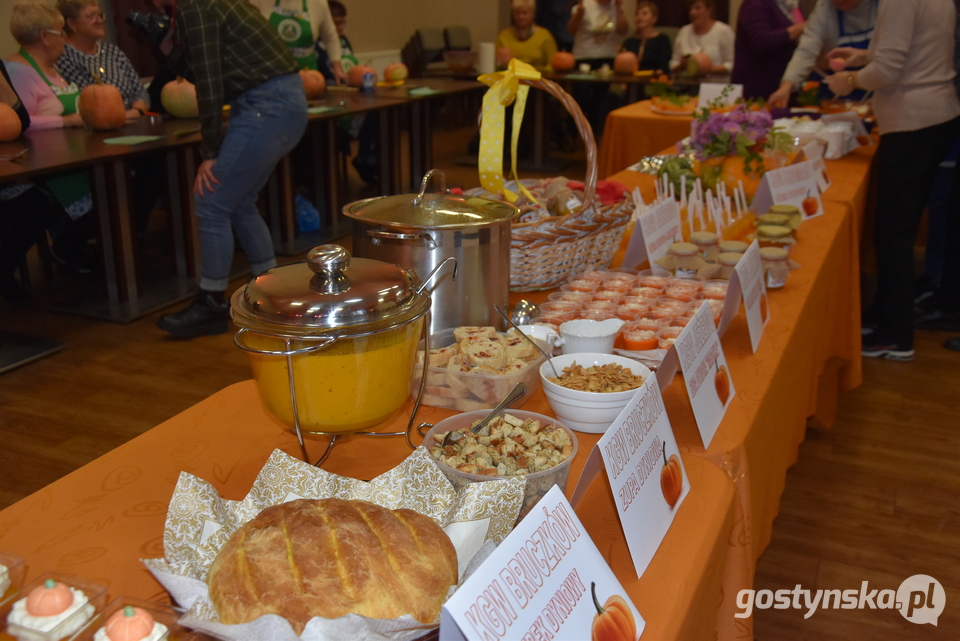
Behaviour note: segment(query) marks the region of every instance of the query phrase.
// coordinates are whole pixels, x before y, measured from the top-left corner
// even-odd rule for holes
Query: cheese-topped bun
[[[287,619],[299,635],[311,617],[337,618],[349,613],[380,619],[392,619],[407,614],[424,623],[433,622],[458,574],[456,551],[448,537],[434,520],[408,509],[390,510],[368,502],[332,499],[297,500],[268,508],[237,530],[224,546],[211,567],[207,580],[211,598],[223,623],[236,624],[251,621],[266,614],[277,614]]]

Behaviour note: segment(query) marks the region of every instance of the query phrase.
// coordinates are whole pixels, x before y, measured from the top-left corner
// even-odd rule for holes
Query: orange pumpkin
[[[366,73],[371,73],[376,80],[376,73],[373,68],[365,65],[357,65],[350,69],[348,76],[348,83],[350,87],[361,88],[363,84],[363,78]]]
[[[121,93],[117,87],[104,83],[97,83],[86,87],[80,92],[78,107],[78,111],[84,123],[95,130],[110,130],[122,127],[126,121],[126,111]]]
[[[639,66],[639,61],[637,55],[629,51],[625,51],[617,54],[614,59],[614,72],[620,74],[632,74],[638,70]]]
[[[326,88],[326,79],[319,71],[312,69],[301,69],[299,73],[308,100],[316,100],[322,97]]]
[[[591,630],[591,641],[636,641],[636,624],[631,610],[624,598],[618,595],[610,596],[601,608],[597,598],[595,582],[591,582],[591,593],[597,612],[593,619]]]
[[[195,85],[182,77],[178,78],[165,84],[161,91],[161,103],[166,111],[175,118],[196,118],[199,114],[199,109]]]
[[[573,69],[575,65],[575,59],[571,52],[560,51],[553,55],[551,61],[551,67],[556,71],[568,71]]]
[[[706,53],[694,53],[689,56],[687,64],[687,74],[690,76],[700,76],[709,72],[712,68],[712,60]]]
[[[52,579],[47,579],[44,584],[33,589],[27,597],[26,611],[33,616],[52,616],[60,614],[69,608],[73,603],[74,597],[69,587]]]
[[[722,406],[725,406],[729,398],[730,386],[729,374],[725,366],[718,366],[715,373],[715,386],[717,394]]]
[[[107,622],[105,626],[106,637],[111,641],[138,641],[149,636],[154,629],[154,619],[150,613],[141,608],[128,605],[114,613]]]
[[[8,142],[16,139],[21,135],[22,131],[20,119],[15,110],[5,103],[0,103],[0,142]]]
[[[395,62],[387,65],[384,69],[384,79],[391,82],[398,82],[407,79],[409,75],[409,71],[406,65],[401,62]]]
[[[668,461],[665,452],[665,444],[664,442],[662,455],[664,459],[664,465],[662,469],[660,482],[663,495],[669,506],[673,508],[680,496],[682,489],[682,484],[683,476],[680,461],[677,455],[671,455]]]

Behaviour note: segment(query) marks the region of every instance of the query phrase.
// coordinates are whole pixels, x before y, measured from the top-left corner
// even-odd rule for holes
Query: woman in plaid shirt
[[[202,134],[201,163],[194,183],[195,207],[200,233],[201,265],[200,291],[196,300],[182,312],[161,316],[157,326],[182,339],[228,331],[229,301],[224,298],[234,252],[233,233],[239,238],[255,276],[276,265],[270,232],[257,208],[257,197],[276,165],[301,139],[307,123],[307,103],[295,60],[277,33],[252,5],[239,0],[180,0],[176,3],[175,20],[176,36],[197,89]],[[222,133],[222,106],[230,104],[229,127]],[[160,0],[166,6],[174,6],[174,0]]]

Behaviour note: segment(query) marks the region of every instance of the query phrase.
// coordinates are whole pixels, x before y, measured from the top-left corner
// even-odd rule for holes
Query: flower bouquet
[[[768,169],[785,165],[789,163],[793,139],[782,130],[774,127],[772,116],[765,110],[752,109],[747,103],[739,103],[730,111],[718,113],[705,109],[696,114],[687,148],[699,162],[697,173],[701,178],[704,188],[716,191],[717,184],[723,182],[730,194],[740,185],[748,201],[752,200],[764,172]]]

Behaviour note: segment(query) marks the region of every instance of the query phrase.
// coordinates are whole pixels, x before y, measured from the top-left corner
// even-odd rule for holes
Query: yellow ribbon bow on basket
[[[505,71],[481,75],[478,80],[491,87],[483,97],[480,147],[478,163],[481,185],[489,191],[503,194],[512,204],[520,197],[506,186],[503,177],[502,163],[504,132],[505,110],[506,105],[514,104],[511,141],[511,168],[513,178],[519,190],[534,203],[538,202],[521,183],[517,175],[517,154],[519,133],[527,98],[529,87],[521,83],[520,79],[539,80],[542,76],[533,66],[513,58]]]

